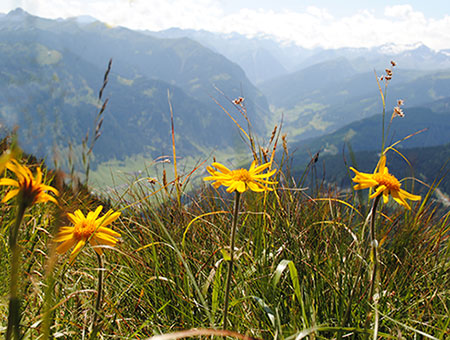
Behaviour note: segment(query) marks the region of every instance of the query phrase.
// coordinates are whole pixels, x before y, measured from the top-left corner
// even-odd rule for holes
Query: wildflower
[[[13,152],[12,154],[11,150],[6,150],[0,157],[0,172],[2,172],[6,167],[6,166],[14,156],[13,157]]]
[[[230,193],[236,190],[241,194],[249,189],[256,192],[270,191],[274,190],[266,186],[268,184],[276,184],[276,182],[265,180],[274,174],[277,170],[273,170],[267,173],[262,174],[261,172],[270,167],[271,163],[266,163],[257,167],[256,166],[256,161],[253,161],[249,170],[244,169],[230,170],[220,163],[213,162],[211,167],[206,167],[211,176],[203,178],[205,181],[212,180],[216,181],[212,184],[216,189],[222,185],[228,187],[226,191]],[[219,169],[217,171],[213,168]]]
[[[61,254],[67,252],[71,247],[75,245],[75,247],[71,253],[70,258],[71,264],[88,240],[92,246],[102,245],[115,246],[121,235],[111,229],[106,227],[113,222],[120,216],[120,212],[115,212],[110,209],[106,214],[99,218],[98,217],[103,207],[99,205],[94,212],[89,212],[85,218],[84,214],[79,209],[73,213],[68,213],[68,218],[74,225],[61,227],[55,239],[55,242],[63,242],[56,248],[57,252]],[[102,249],[96,246],[95,250],[100,256],[102,253]]]
[[[244,100],[244,98],[242,97],[240,97],[235,99],[234,98],[233,103],[236,105],[242,105],[242,104]]]
[[[399,99],[397,101],[397,106],[395,107],[391,117],[391,123],[393,119],[393,118],[397,116],[403,118],[405,115],[402,109],[401,110],[401,106],[405,105],[404,104],[404,100],[400,99]]]
[[[48,185],[42,184],[42,172],[39,166],[37,169],[35,178],[28,167],[20,165],[16,160],[12,159],[6,164],[6,168],[15,173],[18,179],[17,181],[9,178],[4,178],[0,179],[0,185],[8,185],[18,188],[9,191],[2,200],[1,202],[4,203],[16,196],[20,198],[25,206],[30,206],[37,203],[51,201],[57,204],[57,200],[46,192],[50,191],[57,195],[59,194],[58,190]]]
[[[355,190],[370,188],[375,188],[375,192],[369,197],[372,199],[382,194],[384,203],[387,203],[390,194],[396,202],[408,209],[411,209],[405,199],[416,201],[420,200],[421,196],[411,194],[400,188],[401,184],[396,177],[389,173],[386,164],[386,157],[384,154],[380,160],[377,172],[370,174],[358,172],[358,171],[351,167],[350,168],[356,175],[352,180],[357,183],[354,187]]]
[[[386,68],[385,71],[387,75],[388,76],[392,76],[393,73],[392,70]]]
[[[393,68],[394,67],[396,66],[396,62],[392,60],[390,62]]]
[[[393,113],[392,118],[396,116],[402,117],[402,119],[405,115],[402,109],[398,106],[396,106],[395,108],[394,106],[394,110]]]

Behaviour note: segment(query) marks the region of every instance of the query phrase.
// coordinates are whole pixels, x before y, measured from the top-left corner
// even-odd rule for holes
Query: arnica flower
[[[73,226],[62,226],[55,238],[55,242],[62,242],[56,249],[58,253],[62,254],[68,251],[71,247],[75,245],[75,247],[71,253],[70,258],[71,264],[87,241],[94,246],[105,245],[114,247],[121,235],[111,229],[106,227],[113,222],[120,216],[121,212],[115,212],[110,209],[106,214],[99,218],[98,217],[103,207],[99,205],[94,212],[89,212],[86,217],[79,209],[74,212],[74,214],[68,213],[69,220],[73,223]],[[100,255],[102,254],[102,250],[99,246],[93,249]]]
[[[358,172],[358,171],[351,167],[350,168],[356,175],[352,180],[358,184],[354,186],[355,190],[370,188],[375,188],[375,192],[369,196],[372,199],[382,194],[385,205],[389,199],[390,194],[396,202],[408,209],[411,209],[409,205],[406,201],[406,199],[417,201],[421,199],[421,196],[411,194],[400,188],[401,184],[396,177],[389,173],[386,164],[386,157],[384,154],[380,160],[377,172],[370,174]]]
[[[2,172],[6,167],[6,166],[14,156],[12,151],[11,153],[11,150],[6,150],[0,157],[0,172]]]
[[[249,170],[243,169],[231,170],[219,163],[212,163],[212,167],[207,167],[208,172],[212,175],[204,178],[205,181],[211,180],[216,181],[212,184],[216,189],[222,185],[228,187],[226,191],[230,193],[236,190],[240,193],[250,190],[257,192],[270,191],[274,190],[266,185],[276,184],[276,182],[268,181],[267,179],[277,172],[273,170],[267,173],[261,173],[265,170],[270,167],[271,163],[266,163],[257,167],[256,161],[253,161]]]
[[[48,185],[42,184],[42,172],[39,166],[37,169],[35,178],[28,167],[20,165],[16,160],[12,159],[6,164],[6,168],[13,172],[17,176],[17,180],[6,178],[0,179],[0,185],[6,185],[16,187],[17,189],[10,190],[4,197],[1,202],[5,203],[17,195],[25,206],[30,206],[34,204],[50,201],[57,204],[57,201],[54,196],[49,195],[47,192],[51,192],[57,195],[59,194],[58,190]]]

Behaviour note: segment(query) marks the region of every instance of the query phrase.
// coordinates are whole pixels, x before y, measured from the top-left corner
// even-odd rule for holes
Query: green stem
[[[373,339],[377,340],[378,326],[378,301],[379,295],[378,278],[378,267],[379,263],[378,258],[378,245],[376,237],[375,223],[376,219],[376,209],[381,197],[381,194],[375,198],[371,211],[370,236],[371,241],[372,263],[373,261],[372,269],[370,285],[370,289],[368,297],[370,305],[372,299],[374,303],[375,315],[375,322],[373,335],[374,335]],[[370,319],[367,319],[365,328],[367,328],[368,323]],[[369,336],[366,332],[366,338]],[[374,297],[374,293],[376,294]]]
[[[387,86],[387,82],[385,86],[384,97],[383,107],[382,118],[382,143],[381,154],[385,153],[384,152],[386,139],[387,136],[385,134],[385,123],[386,103]]]
[[[6,334],[6,340],[10,340],[14,335],[14,339],[19,340],[20,338],[20,332],[19,328],[20,324],[20,301],[18,297],[18,283],[20,268],[20,248],[17,242],[19,231],[27,205],[25,204],[19,199],[16,218],[14,226],[10,229],[9,240],[9,245],[11,253],[11,262],[10,285],[9,311],[8,318],[8,322]]]
[[[227,328],[228,311],[229,299],[229,294],[233,267],[234,255],[235,239],[236,229],[238,217],[240,197],[240,193],[236,190],[234,209],[233,219],[232,224],[230,242],[230,258],[228,264],[228,269],[226,282],[224,302],[223,330],[226,330]]]
[[[95,339],[99,330],[97,323],[98,321],[98,316],[100,312],[101,308],[102,297],[103,291],[103,276],[104,268],[103,264],[102,255],[100,255],[96,252],[98,263],[98,281],[97,292],[96,303],[94,311],[94,316],[92,326],[92,330],[91,334],[90,339]]]

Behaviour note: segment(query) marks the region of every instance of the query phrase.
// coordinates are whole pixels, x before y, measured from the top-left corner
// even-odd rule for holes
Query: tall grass
[[[367,235],[362,233],[365,217],[347,205],[349,197],[336,191],[319,192],[314,199],[291,187],[285,187],[266,197],[252,193],[246,193],[238,225],[235,263],[230,294],[231,298],[229,317],[237,332],[260,338],[288,338],[304,332],[306,338],[331,339],[340,335],[356,339],[361,338],[368,315],[372,309],[367,298],[370,282],[366,241]],[[163,191],[159,191],[159,203],[148,197],[148,186],[134,183],[130,200],[111,200],[118,207],[125,207],[118,230],[122,233],[123,243],[107,252],[105,261],[103,323],[102,338],[145,338],[157,334],[195,328],[221,328],[226,262],[221,252],[228,241],[228,228],[233,200],[231,195],[206,186],[185,194],[183,206],[177,205],[176,191],[172,196]],[[413,339],[420,331],[440,340],[449,336],[449,216],[428,200],[408,213],[390,207],[378,221],[379,230],[382,286],[379,302],[380,322],[379,337]],[[63,257],[55,266],[53,277],[51,334],[74,338],[87,335],[95,299],[96,257],[91,249],[86,248],[71,267]],[[24,333],[31,338],[43,337],[39,324],[43,319],[47,279],[46,265],[52,260],[48,249],[55,224],[66,224],[53,218],[51,208],[34,207],[26,226],[22,229],[23,267],[21,291],[24,298],[22,324]],[[90,206],[94,203],[81,197],[63,199],[71,206]],[[2,231],[8,228],[13,212],[3,205]],[[8,268],[7,244],[2,241],[2,268]],[[8,270],[3,270],[1,279],[6,287]],[[1,312],[6,320],[6,302],[4,297]],[[140,203],[129,205],[129,201]]]
[[[248,192],[242,197],[237,228],[228,318],[234,327],[228,332],[222,331],[227,255],[234,196],[205,184],[198,184],[195,189],[186,189],[190,176],[202,176],[203,167],[199,167],[184,174],[178,168],[177,177],[159,182],[152,178],[137,178],[129,183],[126,192],[116,192],[106,199],[92,196],[84,186],[75,194],[67,183],[61,187],[61,214],[52,206],[33,206],[27,213],[26,224],[21,229],[19,243],[23,250],[20,295],[23,296],[21,330],[24,339],[88,339],[96,302],[97,259],[93,250],[86,246],[73,265],[53,251],[52,239],[60,226],[69,224],[64,214],[76,209],[93,210],[101,203],[121,211],[122,215],[113,227],[122,234],[121,243],[116,247],[105,250],[103,284],[103,307],[95,317],[103,324],[98,339],[144,339],[167,332],[171,338],[193,335],[223,335],[269,339],[361,339],[374,333],[373,317],[374,307],[369,297],[371,284],[369,230],[366,225],[367,202],[361,201],[351,192],[330,188],[319,182],[310,191],[297,184],[305,181],[290,176],[288,148],[284,138],[280,157],[275,157],[280,132],[275,129],[266,148],[261,147],[251,136],[249,157],[272,162],[278,170],[276,191],[262,194]],[[379,249],[378,339],[446,339],[450,337],[450,270],[449,213],[431,199],[436,181],[423,196],[423,200],[407,212],[391,203],[380,208],[375,216]],[[0,255],[1,332],[6,332],[9,256],[6,236],[14,218],[14,209],[2,203]],[[183,334],[171,334],[183,330],[192,330]]]

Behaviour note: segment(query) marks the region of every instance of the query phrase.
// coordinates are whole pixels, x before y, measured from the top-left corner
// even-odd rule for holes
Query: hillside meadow
[[[388,81],[376,77],[383,106],[379,153],[373,153],[364,161],[365,167],[339,165],[349,178],[346,190],[318,178],[316,154],[301,172],[292,168],[292,155],[281,127],[275,126],[266,141],[261,141],[254,132],[244,97],[238,97],[228,103],[236,112],[220,107],[248,150],[240,165],[226,147],[199,161],[178,147],[176,120],[170,105],[170,119],[166,117],[172,154],[151,160],[135,158],[145,166],[143,171],[125,173],[126,183],[94,191],[89,182],[95,146],[105,135],[115,133],[102,126],[107,101],[101,96],[108,82],[110,62],[98,98],[99,105],[92,132],[87,134],[80,147],[69,150],[68,156],[81,158],[81,171],[70,159],[64,172],[57,161],[54,168],[47,168],[44,162],[22,152],[16,134],[12,134],[1,141],[0,170],[1,221],[0,330],[5,339],[177,339],[189,337],[255,339],[448,339],[450,335],[450,292],[448,286],[450,271],[450,211],[434,198],[445,178],[445,173],[426,180],[409,176],[401,179],[401,164],[391,168],[391,159],[401,157],[405,168],[411,165],[399,145],[416,137],[414,133],[391,143],[390,129],[404,114],[400,100],[392,116],[386,113],[385,99]],[[180,156],[190,158],[191,166],[179,163]],[[217,123],[217,131],[227,129]],[[130,164],[121,159],[123,168]]]
[[[313,172],[312,161],[300,177],[291,177],[290,156],[285,137],[275,128],[270,139],[262,146],[249,131],[239,127],[249,147],[247,164],[234,170],[218,158],[211,163],[204,161],[191,169],[179,169],[175,161],[166,165],[173,168],[159,179],[144,173],[130,179],[125,188],[110,191],[109,196],[94,196],[87,184],[58,170],[48,170],[39,160],[21,153],[13,138],[2,141],[1,218],[1,331],[6,339],[171,339],[197,336],[249,339],[446,339],[450,336],[450,293],[448,286],[450,273],[449,212],[432,198],[440,179],[427,183],[409,178],[401,182],[387,168],[395,147],[385,145],[373,172],[365,173],[352,169],[354,190],[341,191],[317,182],[308,188],[308,179]],[[195,186],[188,186],[193,177],[201,178]],[[174,143],[172,160],[177,160]]]

